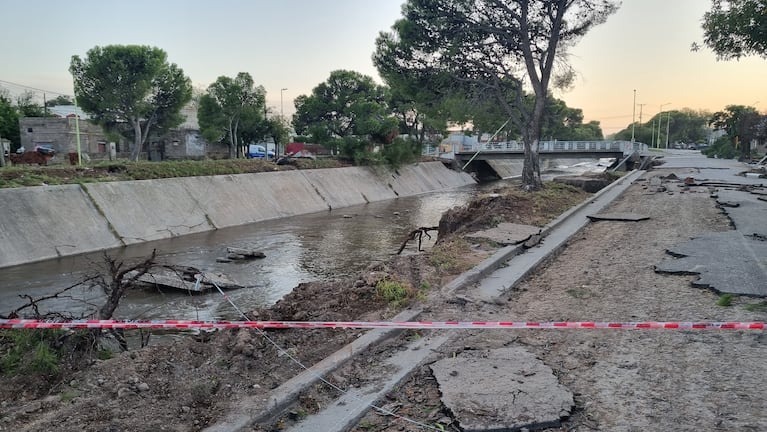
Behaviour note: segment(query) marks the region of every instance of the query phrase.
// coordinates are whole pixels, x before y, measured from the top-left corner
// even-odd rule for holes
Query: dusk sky
[[[71,76],[68,71],[71,55],[84,56],[91,47],[113,44],[134,44],[158,46],[191,78],[195,86],[204,89],[220,75],[233,76],[242,71],[249,72],[257,83],[267,88],[267,104],[279,113],[281,88],[285,88],[282,106],[286,115],[294,113],[293,99],[326,80],[332,70],[351,69],[379,79],[371,60],[376,36],[399,19],[402,0],[250,0],[199,1],[195,0],[135,0],[125,2],[99,0],[57,1],[0,0],[0,51],[2,58],[0,85],[15,94],[22,90],[16,84],[72,95]],[[585,112],[585,120],[599,120],[606,135],[616,132],[632,122],[633,90],[646,122],[665,103],[664,110],[687,108],[717,111],[729,104],[753,105],[761,112],[767,111],[767,61],[756,57],[720,63],[710,51],[690,52],[690,44],[702,41],[701,18],[710,7],[710,0],[625,0],[618,12],[590,33],[571,51],[571,61],[579,75],[573,89],[555,95]],[[636,121],[641,110],[636,106]]]

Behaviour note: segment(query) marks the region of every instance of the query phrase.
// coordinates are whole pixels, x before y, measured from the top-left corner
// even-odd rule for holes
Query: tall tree
[[[24,91],[16,97],[16,105],[19,117],[41,117],[45,116],[44,108],[35,101],[35,93],[28,91]]]
[[[397,122],[390,114],[387,104],[387,91],[385,87],[376,84],[371,77],[353,71],[337,70],[332,72],[327,80],[314,88],[311,95],[300,95],[294,102],[296,110],[293,120],[294,129],[299,134],[311,134],[313,139],[322,144],[328,144],[339,138],[354,137],[358,138],[360,143],[368,140],[380,142],[385,142],[392,131],[396,134]]]
[[[416,71],[424,75],[435,73],[448,73],[459,83],[469,83],[493,97],[522,134],[525,151],[525,158],[522,178],[526,189],[538,189],[542,185],[538,155],[538,145],[540,138],[544,109],[551,84],[564,87],[572,82],[573,72],[565,61],[565,51],[596,25],[602,22],[618,8],[614,2],[605,0],[409,0],[403,7],[404,18],[395,23],[391,32],[379,34],[375,56],[385,59],[404,71]],[[535,100],[528,109],[523,101],[525,88],[531,88]]]
[[[261,86],[255,86],[252,76],[246,72],[239,72],[235,78],[221,76],[207,88],[207,93],[201,97],[198,118],[203,135],[208,139],[214,141],[229,140],[229,158],[235,158],[241,156],[241,148],[242,138],[240,129],[244,115],[254,123],[262,122],[263,118],[260,114],[263,108],[265,99],[265,89]]]
[[[181,108],[190,101],[192,93],[191,81],[176,64],[168,64],[166,52],[156,47],[130,45],[111,45],[103,47],[93,47],[84,58],[72,56],[70,70],[74,77],[75,94],[79,105],[96,122],[108,128],[127,133],[132,132],[134,142],[131,151],[131,159],[137,161],[150,133],[179,125],[183,120],[180,114]]]
[[[706,46],[713,50],[720,60],[738,59],[745,56],[756,55],[767,59],[767,2],[763,0],[712,0],[711,10],[704,14],[702,26],[704,33],[704,42]],[[693,50],[698,50],[697,44],[693,44]]]
[[[19,115],[12,103],[9,93],[4,89],[0,89],[0,138],[11,140],[11,151],[15,151],[20,145]]]
[[[74,102],[71,97],[63,95],[59,95],[54,98],[48,100],[44,103],[46,107],[51,107],[63,105],[74,105]]]
[[[724,110],[714,113],[708,123],[715,128],[724,130],[734,147],[740,149],[740,160],[746,160],[750,159],[751,146],[751,141],[759,137],[760,133],[760,125],[763,119],[754,107],[739,105],[728,105]]]
[[[709,131],[707,127],[711,116],[710,112],[685,109],[668,111],[661,114],[657,114],[643,124],[636,123],[634,130],[635,141],[651,145],[658,139],[658,125],[660,125],[660,139],[663,144],[666,140],[666,128],[668,124],[669,142],[696,143],[703,141],[707,138]],[[630,140],[632,135],[632,126],[630,125],[615,134],[615,139],[624,140]]]

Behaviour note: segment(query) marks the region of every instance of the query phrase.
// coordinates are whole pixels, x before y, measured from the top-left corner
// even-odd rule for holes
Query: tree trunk
[[[133,120],[134,136],[134,143],[133,147],[131,151],[131,155],[130,159],[133,161],[138,161],[142,148],[142,132],[140,120],[135,119],[137,120]]]
[[[231,118],[230,120],[228,130],[229,138],[230,142],[229,147],[229,158],[231,159],[235,159],[236,157],[236,144]]]
[[[539,153],[539,147],[541,127],[541,121],[545,105],[545,90],[541,89],[536,89],[536,97],[535,104],[532,115],[526,127],[523,131],[524,157],[524,162],[522,175],[523,187],[529,191],[542,189],[542,181],[540,172]]]

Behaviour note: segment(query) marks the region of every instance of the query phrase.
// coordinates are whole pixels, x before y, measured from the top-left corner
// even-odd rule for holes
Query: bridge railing
[[[626,141],[541,141],[539,144],[539,151],[543,153],[548,152],[583,152],[587,151],[596,152],[602,151],[607,152],[614,152],[621,151],[626,154],[636,151],[647,151],[648,146],[642,143]],[[465,152],[479,151],[484,152],[511,152],[524,151],[524,146],[522,142],[516,141],[506,141],[504,142],[488,142],[486,143],[462,145],[460,151]]]

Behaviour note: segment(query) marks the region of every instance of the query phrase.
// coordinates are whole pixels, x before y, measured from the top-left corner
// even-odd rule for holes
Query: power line
[[[71,97],[74,95],[49,90],[41,89],[29,86],[8,81],[0,79],[0,83],[10,85],[21,88],[38,92],[41,92],[46,94],[50,94]]]

